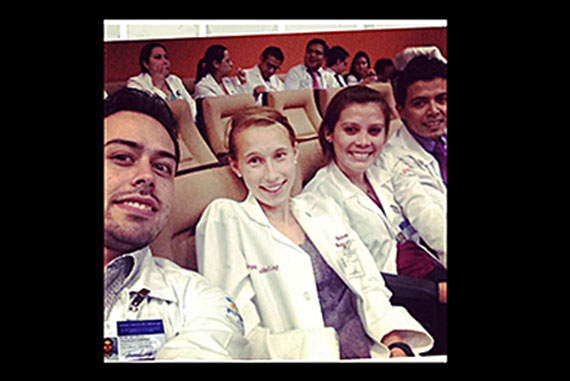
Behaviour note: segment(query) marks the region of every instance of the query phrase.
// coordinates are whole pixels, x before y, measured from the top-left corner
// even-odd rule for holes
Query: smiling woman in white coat
[[[231,167],[237,176],[242,178],[249,192],[245,201],[239,202],[227,199],[214,200],[206,209],[197,225],[196,244],[199,271],[231,296],[240,311],[249,345],[249,359],[335,360],[349,358],[391,357],[413,355],[427,351],[433,346],[433,339],[421,325],[402,307],[390,305],[391,292],[387,289],[370,253],[351,228],[341,210],[332,200],[304,194],[291,199],[291,192],[295,178],[297,151],[294,132],[286,117],[271,108],[259,106],[244,110],[232,117],[228,141]]]
[[[384,275],[387,281],[397,282],[389,284],[397,300],[407,307],[431,332],[443,332],[436,336],[436,345],[441,344],[437,351],[441,354],[445,349],[445,314],[427,313],[423,302],[418,304],[419,297],[401,299],[408,291],[410,283],[426,294],[426,299],[434,310],[442,309],[447,295],[446,271],[439,258],[429,251],[424,242],[439,253],[446,253],[444,198],[435,201],[430,193],[425,191],[418,176],[400,159],[384,152],[383,147],[389,137],[390,109],[381,94],[364,86],[355,86],[341,90],[331,101],[319,130],[319,140],[324,154],[330,164],[319,170],[302,192],[318,197],[332,197],[346,214],[352,227],[370,251],[380,271],[385,274],[398,274],[399,278]],[[419,280],[407,280],[400,275],[425,279]]]

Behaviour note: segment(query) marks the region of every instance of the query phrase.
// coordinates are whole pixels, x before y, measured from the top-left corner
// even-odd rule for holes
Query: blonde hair
[[[253,106],[244,109],[232,115],[226,135],[226,140],[229,153],[229,157],[233,160],[237,159],[236,137],[238,133],[252,126],[260,126],[264,127],[276,124],[280,124],[287,129],[292,146],[294,146],[296,141],[296,136],[293,128],[290,124],[286,116],[285,116],[277,110],[266,106]]]

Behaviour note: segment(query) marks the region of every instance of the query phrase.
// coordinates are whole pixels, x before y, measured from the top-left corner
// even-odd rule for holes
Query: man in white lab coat
[[[322,67],[328,50],[328,45],[322,39],[312,39],[307,44],[304,58],[304,62],[292,67],[288,72],[284,83],[286,90],[307,89],[321,89],[339,87],[334,77]]]
[[[262,105],[262,93],[283,91],[285,89],[283,83],[276,74],[284,60],[283,52],[278,47],[270,46],[263,50],[259,63],[251,68],[244,70],[245,72],[247,82],[253,90],[253,94],[256,99],[256,104]]]
[[[243,336],[243,321],[235,305],[222,290],[214,286],[198,273],[184,269],[164,258],[153,257],[149,246],[166,224],[173,200],[174,178],[180,154],[176,138],[177,124],[166,103],[158,96],[134,89],[125,88],[104,99],[104,128],[105,132],[104,155],[105,187],[104,206],[104,272],[105,276],[104,315],[104,360],[186,360],[203,359],[207,360],[240,358],[247,342]]]
[[[401,159],[414,171],[427,191],[435,195],[435,199],[443,200],[447,192],[447,68],[447,64],[439,59],[424,55],[418,55],[409,62],[404,70],[397,79],[395,91],[396,107],[403,124],[392,136],[384,148],[384,152],[388,152]]]

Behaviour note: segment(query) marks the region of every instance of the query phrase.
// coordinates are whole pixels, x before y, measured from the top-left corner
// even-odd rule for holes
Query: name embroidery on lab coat
[[[357,250],[352,246],[353,241],[349,239],[348,233],[340,236],[335,236],[336,240],[335,244],[341,251],[338,261],[341,267],[345,273],[348,279],[363,277],[364,275],[364,271],[358,255],[355,250]]]
[[[247,268],[249,271],[253,271],[255,270],[259,272],[259,274],[262,274],[274,271],[278,271],[279,270],[279,266],[277,264],[275,265],[269,265],[261,267],[258,271],[258,265],[249,265],[248,263]]]

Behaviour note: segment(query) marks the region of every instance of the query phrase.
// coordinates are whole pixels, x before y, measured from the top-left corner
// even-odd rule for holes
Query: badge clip
[[[129,311],[133,312],[137,312],[138,311],[138,307],[144,300],[148,295],[150,292],[150,290],[143,288],[138,292],[134,298],[129,306]]]

